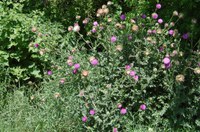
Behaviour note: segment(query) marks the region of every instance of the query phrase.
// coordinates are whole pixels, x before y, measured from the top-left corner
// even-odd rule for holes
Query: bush
[[[0,48],[0,59],[1,67],[7,70],[8,74],[12,79],[11,81],[14,83],[20,83],[24,84],[24,82],[32,81],[36,82],[42,78],[43,74],[43,68],[48,66],[48,60],[49,62],[48,55],[44,52],[51,52],[58,45],[61,38],[62,38],[63,28],[60,24],[50,22],[44,19],[42,12],[35,11],[30,14],[24,14],[22,11],[23,5],[19,3],[7,2],[0,2],[1,9],[0,7],[1,12],[0,19],[1,19],[0,24],[0,43],[3,44]],[[2,72],[0,76],[5,76]]]
[[[57,86],[61,100],[65,100],[65,93],[64,89],[75,89],[78,91],[74,94],[80,96],[75,99],[80,106],[79,110],[74,110],[74,115],[79,114],[79,118],[83,121],[83,127],[89,131],[110,131],[115,128],[121,131],[127,131],[135,124],[151,125],[155,127],[165,128],[170,126],[174,129],[182,128],[189,129],[193,128],[197,129],[199,126],[199,115],[198,98],[200,90],[199,76],[199,51],[191,51],[185,54],[185,47],[181,46],[188,38],[186,33],[184,37],[175,29],[173,24],[168,21],[168,26],[164,26],[162,20],[158,20],[156,11],[152,15],[142,16],[136,12],[129,14],[126,19],[126,14],[119,16],[120,12],[116,14],[107,14],[107,11],[99,14],[100,18],[95,22],[91,22],[84,27],[88,30],[87,37],[83,37],[83,35],[79,33],[80,27],[77,22],[72,26],[68,28],[70,32],[67,36],[66,43],[57,50],[61,53],[55,57],[51,56],[53,60],[51,71],[48,71],[50,78]],[[173,19],[179,19],[174,14]],[[104,6],[103,9],[112,8]]]

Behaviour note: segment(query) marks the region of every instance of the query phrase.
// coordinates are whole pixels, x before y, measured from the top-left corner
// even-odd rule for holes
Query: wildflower
[[[163,60],[164,64],[166,64],[166,65],[170,63],[170,59],[167,57],[166,56]]]
[[[170,26],[175,26],[175,23],[174,22],[170,22]]]
[[[102,9],[104,9],[108,7],[106,5],[102,5]]]
[[[113,4],[111,1],[108,1],[107,4],[109,6]]]
[[[89,62],[94,66],[98,65],[98,63],[99,63],[97,59],[93,59],[93,60]]]
[[[163,20],[162,19],[158,19],[158,23],[161,24],[163,23]]]
[[[126,65],[125,68],[126,70],[130,70],[131,69],[131,65]]]
[[[185,75],[180,74],[176,76],[176,81],[179,82],[184,82],[185,77],[183,76]]]
[[[142,13],[141,18],[145,19],[147,17],[145,16],[147,15],[143,14]]]
[[[47,73],[48,75],[52,75],[52,71],[50,70],[48,70]]]
[[[43,34],[40,32],[38,33],[38,37],[42,37]]]
[[[152,30],[152,33],[155,34],[156,34],[156,30]]]
[[[178,16],[178,12],[177,11],[173,11],[173,16]]]
[[[165,49],[164,48],[162,45],[159,49],[160,53],[161,52]]]
[[[73,28],[74,33],[75,32],[79,32],[80,30],[80,26],[76,23],[74,27]]]
[[[87,24],[89,20],[88,18],[87,18],[83,20],[83,24]]]
[[[65,80],[64,78],[61,78],[60,81],[61,84],[64,84]]]
[[[127,110],[124,108],[123,107],[120,111],[121,114],[123,115],[127,113]]]
[[[148,34],[152,34],[152,30],[148,29],[147,32]]]
[[[34,32],[38,31],[37,30],[37,28],[36,27],[32,27],[31,31]]]
[[[170,25],[167,23],[165,23],[164,26],[166,28]]]
[[[88,76],[89,72],[85,70],[83,70],[82,73],[83,76],[86,77]]]
[[[94,115],[95,114],[95,110],[93,109],[91,109],[89,113],[91,114],[89,115]]]
[[[94,27],[92,30],[92,33],[96,33],[96,29]]]
[[[171,67],[171,63],[167,64],[165,64],[165,69],[169,69]]]
[[[108,20],[106,21],[111,22],[112,20],[112,18],[108,18]]]
[[[135,71],[130,71],[129,75],[132,77],[134,77],[136,75]]]
[[[76,16],[76,20],[79,20],[81,17],[82,16]]]
[[[186,33],[182,35],[182,38],[186,40],[187,39],[189,38],[189,34],[187,33]]]
[[[45,49],[41,49],[39,52],[40,55],[44,55],[45,51]]]
[[[104,8],[103,11],[104,14],[108,14],[109,13],[109,9],[108,8]]]
[[[104,9],[98,9],[97,12],[97,14],[102,15],[104,13],[103,10]]]
[[[73,65],[73,61],[70,59],[68,59],[67,62],[68,65],[71,66]]]
[[[116,48],[116,50],[121,51],[122,51],[123,48],[122,45],[117,45]]]
[[[89,59],[90,62],[95,59],[94,55],[93,57],[92,55]]]
[[[140,76],[136,75],[132,77],[135,79],[133,80],[138,81],[139,77]]]
[[[60,97],[60,93],[56,92],[54,95],[55,99],[56,98]]]
[[[195,68],[194,71],[195,74],[200,74],[200,68]]]
[[[69,26],[68,29],[69,32],[73,30],[73,26]]]
[[[156,13],[152,13],[152,17],[153,19],[157,19],[158,18],[158,14]]]
[[[132,27],[132,31],[136,32],[140,29],[139,28],[138,26],[134,24]]]
[[[97,21],[96,20],[93,24],[94,26],[98,26],[99,25]]]
[[[117,128],[113,128],[113,132],[118,132]]]
[[[198,64],[199,68],[200,66],[200,61]]]
[[[83,122],[86,122],[87,120],[87,116],[83,116],[82,119]]]
[[[123,22],[126,18],[125,14],[122,14],[120,17],[120,18]]]
[[[161,4],[157,3],[159,4],[156,4],[156,8],[159,9],[161,9]]]
[[[79,71],[77,69],[73,69],[72,73],[75,74]]]
[[[80,65],[81,64],[78,63],[74,64],[74,68],[77,69],[81,68],[80,67]]]
[[[132,40],[132,36],[130,35],[128,35],[128,40]]]
[[[144,104],[140,105],[140,110],[146,110],[146,106],[147,105]]]
[[[36,43],[35,45],[34,43],[35,48],[38,48],[39,46],[40,45]]]
[[[118,104],[117,107],[117,108],[121,109],[122,108],[122,104]]]
[[[112,44],[113,43],[117,41],[117,40],[116,36],[112,36],[111,39]]]
[[[169,35],[174,35],[174,29],[173,31],[172,29],[168,31]]]

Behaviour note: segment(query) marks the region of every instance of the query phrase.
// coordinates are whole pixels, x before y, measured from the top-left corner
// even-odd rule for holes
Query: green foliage
[[[43,69],[48,63],[48,55],[45,54],[45,52],[51,52],[59,43],[59,39],[62,38],[62,32],[63,34],[62,26],[56,23],[54,24],[50,22],[45,20],[42,12],[35,11],[30,14],[24,14],[22,11],[23,5],[19,3],[5,2],[0,3],[1,9],[0,7],[1,12],[0,19],[0,43],[2,44],[0,48],[0,59],[1,67],[8,69],[10,75],[14,82],[18,82],[22,81],[23,82],[28,80],[41,79],[43,73]],[[38,48],[33,46],[36,44],[40,44]]]

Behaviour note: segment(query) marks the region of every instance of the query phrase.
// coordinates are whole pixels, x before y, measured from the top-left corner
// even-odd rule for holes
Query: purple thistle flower
[[[121,114],[123,115],[127,113],[127,110],[124,108],[123,107],[120,111]]]
[[[200,62],[198,62],[198,66],[200,67]]]
[[[182,35],[182,38],[186,40],[189,38],[189,34],[187,33],[186,33]]]
[[[94,26],[98,26],[99,25],[97,21],[96,20],[93,24]]]
[[[169,69],[171,67],[171,63],[167,64],[165,64],[165,69]]]
[[[126,65],[125,68],[127,70],[131,69],[131,65]]]
[[[91,109],[89,113],[91,114],[89,115],[94,115],[95,114],[95,110],[93,109]]]
[[[47,73],[48,75],[52,75],[52,71],[50,70],[48,70]]]
[[[122,14],[120,17],[120,19],[124,21],[126,18],[125,14]]]
[[[130,35],[128,35],[128,40],[132,40],[132,36]]]
[[[159,4],[156,4],[156,8],[159,9],[161,9],[161,4],[157,3]]]
[[[146,110],[146,106],[147,105],[143,104],[141,105],[140,106],[141,111],[142,110]]]
[[[165,49],[164,48],[162,45],[159,49],[160,53],[161,52]]]
[[[117,41],[117,40],[116,36],[112,36],[111,39],[112,44],[113,43]]]
[[[117,106],[120,110],[122,108],[122,104],[118,104]]]
[[[141,18],[145,19],[147,17],[145,16],[147,15],[143,14],[142,13]]]
[[[34,48],[38,48],[39,46],[39,44],[37,43],[33,45],[36,47]]]
[[[113,132],[118,132],[117,128],[113,128]]]
[[[130,71],[129,75],[132,77],[134,77],[136,74],[136,72],[134,71]]]
[[[75,74],[79,71],[77,69],[73,69],[72,73]]]
[[[152,30],[152,33],[155,34],[156,34],[156,30]]]
[[[98,63],[99,63],[97,59],[94,59],[89,62],[94,66],[98,65]]]
[[[87,116],[83,116],[85,117],[82,117],[82,121],[85,122],[87,121]]]
[[[92,33],[96,33],[96,29],[94,27],[92,30]]]
[[[162,19],[158,19],[158,23],[161,24],[163,23],[163,20]]]
[[[167,65],[170,63],[170,59],[167,57],[166,56],[163,60],[164,64]]]
[[[153,19],[157,19],[158,18],[158,14],[156,13],[152,13],[152,17]]]
[[[174,33],[174,29],[173,31],[172,29],[168,31],[169,35],[173,35]]]
[[[135,81],[138,81],[139,77],[140,76],[136,75],[133,77]]]
[[[74,64],[74,68],[77,69],[81,68],[80,67],[80,65],[81,64],[78,63]]]

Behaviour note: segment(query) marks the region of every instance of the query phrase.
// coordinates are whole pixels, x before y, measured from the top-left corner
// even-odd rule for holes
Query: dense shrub
[[[182,45],[188,38],[187,33],[183,36],[174,28],[174,24],[170,24],[171,20],[165,22],[168,26],[164,25],[163,20],[158,17],[159,15],[155,12],[148,16],[142,16],[136,12],[128,15],[132,17],[126,18],[126,14],[118,15],[110,14],[105,10],[101,13],[100,9],[97,13],[100,18],[95,21],[85,24],[85,28],[89,29],[86,38],[78,32],[82,30],[77,23],[67,29],[70,31],[65,42],[69,45],[64,45],[57,49],[61,54],[55,57],[51,56],[53,60],[52,69],[47,72],[53,82],[57,84],[56,95],[61,100],[65,100],[65,93],[64,89],[76,89],[76,100],[80,107],[78,110],[74,110],[74,115],[80,114],[79,118],[83,121],[84,129],[90,131],[110,131],[117,128],[120,131],[127,131],[136,124],[151,125],[155,127],[165,127],[170,126],[174,129],[181,128],[185,128],[189,129],[193,127],[199,128],[199,116],[198,114],[200,110],[198,106],[200,88],[199,75],[200,71],[199,66],[199,51],[190,51],[190,53],[185,53]],[[175,12],[172,16],[173,19],[179,19],[179,17]],[[102,9],[111,9],[104,5]],[[158,5],[157,10],[161,7]]]
[[[62,38],[63,28],[60,24],[50,22],[44,19],[42,12],[35,11],[30,14],[24,14],[22,11],[23,5],[19,3],[5,2],[0,3],[1,8],[0,9],[2,13],[0,15],[0,43],[2,44],[0,48],[0,58],[1,68],[8,72],[12,80],[12,82],[22,82],[30,80],[35,81],[42,78],[42,72],[44,67],[48,66],[48,55],[44,53],[47,52],[51,53],[51,52],[59,43],[60,39]],[[5,74],[1,73],[1,76],[5,76]]]

